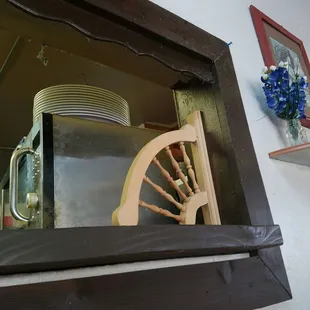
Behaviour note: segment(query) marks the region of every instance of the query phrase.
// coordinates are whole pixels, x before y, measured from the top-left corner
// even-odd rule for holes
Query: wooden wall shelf
[[[282,149],[269,153],[269,157],[273,159],[284,161],[306,166],[310,166],[310,143],[307,143],[299,145]]]

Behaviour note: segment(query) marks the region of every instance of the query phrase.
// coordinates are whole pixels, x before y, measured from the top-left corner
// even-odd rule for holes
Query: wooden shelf
[[[310,166],[310,143],[307,143],[299,145],[282,149],[269,153],[269,157],[273,159],[284,161],[306,166]]]

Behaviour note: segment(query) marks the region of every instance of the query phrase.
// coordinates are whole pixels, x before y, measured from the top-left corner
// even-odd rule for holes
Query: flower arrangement
[[[298,72],[294,73],[294,77],[290,79],[288,68],[288,63],[280,62],[279,66],[270,66],[270,68],[264,67],[261,78],[261,80],[264,84],[263,88],[266,98],[268,107],[274,111],[279,118],[288,120],[305,118],[306,95],[305,90],[308,86],[307,80],[307,76],[300,76]]]

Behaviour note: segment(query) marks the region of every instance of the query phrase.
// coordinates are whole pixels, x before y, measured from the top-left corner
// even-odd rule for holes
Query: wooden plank
[[[194,83],[190,85],[180,83],[174,90],[174,96],[179,123],[180,127],[186,123],[187,116],[196,111],[202,111],[204,129],[212,174],[221,221],[222,224],[227,225],[250,224],[249,216],[239,175],[236,165],[236,161],[232,149],[232,140],[229,131],[227,120],[230,117],[220,112],[225,106],[220,94],[220,89],[215,91],[216,86]]]
[[[192,125],[195,129],[197,137],[196,143],[192,143],[191,146],[197,179],[199,183],[201,190],[206,191],[207,196],[208,205],[201,208],[204,215],[204,219],[206,224],[220,225],[221,223],[217,201],[212,174],[210,163],[204,131],[202,120],[202,116],[200,111],[196,111],[188,116],[188,123]]]
[[[183,257],[242,253],[281,245],[283,242],[279,226],[213,226],[199,225],[195,226],[163,225],[155,226],[104,227],[88,228],[76,228],[49,230],[7,231],[0,232],[0,274],[42,271],[69,268],[150,260]]]
[[[174,14],[151,2],[152,1],[136,0],[134,2],[120,1],[86,0],[84,2],[93,5],[98,13],[99,14],[108,12],[121,18],[128,23],[140,27],[144,32],[146,31],[150,32],[154,35],[164,37],[168,40],[171,41],[204,57],[213,60],[217,58],[227,44],[223,41],[207,32]],[[89,9],[84,3],[83,7]],[[195,36],[191,35],[195,32]]]
[[[215,63],[218,75],[219,83],[220,88],[214,83],[214,89],[217,100],[219,101],[217,106],[219,110],[220,120],[224,131],[226,131],[225,138],[226,143],[230,143],[229,154],[234,171],[236,181],[239,179],[238,194],[241,200],[244,195],[247,211],[247,215],[252,225],[272,225],[273,221],[269,205],[263,183],[254,149],[249,130],[234,69],[229,47],[227,48]],[[225,102],[222,105],[221,101]]]
[[[101,276],[88,278],[20,286],[0,288],[1,309],[10,310],[19,310],[52,309],[62,310],[77,309],[81,310],[100,309],[123,310],[127,309],[144,310],[172,309],[187,310],[219,309],[224,310],[247,310],[259,308],[286,300],[291,297],[279,286],[276,278],[258,257],[215,263],[186,266]]]
[[[207,82],[213,81],[213,77],[210,69],[212,65],[211,61],[206,58],[203,62],[197,57],[193,57],[175,48],[175,46],[166,40],[147,36],[137,31],[133,25],[123,24],[119,19],[116,23],[110,16],[96,14],[101,11],[95,9],[84,1],[72,3],[68,1],[50,0],[44,3],[36,0],[8,0],[12,4],[34,16],[67,24],[93,40],[87,40],[82,36],[78,36],[74,31],[70,31],[56,23],[52,24],[41,20],[30,18],[29,14],[24,14],[7,3],[0,3],[0,26],[18,33],[26,37],[35,37],[50,46],[92,59],[100,63],[112,65],[118,69],[124,70],[131,74],[135,73],[143,77],[165,86],[172,87],[178,80],[182,80],[181,72],[187,74],[184,80],[188,80],[188,74],[193,77],[195,76]],[[137,56],[147,55],[156,60],[156,62],[143,57],[137,61]],[[102,42],[115,43],[106,48]],[[152,75],[143,71],[154,71]],[[172,70],[164,70],[166,66]],[[173,74],[174,70],[180,74]],[[61,32],[65,37],[59,36]],[[160,70],[160,75],[155,71]],[[170,78],[165,78],[166,73]],[[98,45],[95,41],[101,41]],[[57,32],[53,30],[56,26]],[[159,62],[165,66],[159,65]],[[159,80],[163,79],[165,83]]]
[[[289,147],[282,149],[269,153],[270,158],[283,161],[306,166],[310,166],[310,143],[306,143],[300,145]]]
[[[285,270],[284,264],[281,252],[280,247],[273,247],[275,248],[266,249],[262,249],[258,251],[258,254],[260,258],[273,275],[278,279],[279,283],[286,291],[291,297],[292,299],[292,294],[287,276]]]
[[[238,192],[240,199],[243,195],[246,204],[243,213],[244,219],[248,218],[252,225],[262,224],[267,225],[273,225],[273,220],[271,212],[263,183],[253,145],[250,135],[243,105],[240,104],[241,98],[230,52],[228,46],[224,53],[215,61],[215,67],[218,78],[218,83],[214,83],[213,87],[218,105],[221,123],[231,145],[230,154],[231,162],[236,162],[234,178],[240,181],[242,193]],[[268,269],[275,273],[279,283],[291,297],[292,296],[286,272],[281,253],[280,248],[274,248],[269,251],[258,251],[258,255],[261,256]]]

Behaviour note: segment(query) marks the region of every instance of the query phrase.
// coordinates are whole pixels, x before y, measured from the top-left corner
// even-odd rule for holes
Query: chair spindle
[[[183,173],[180,167],[178,162],[174,158],[169,146],[168,146],[164,149],[166,149],[166,152],[169,157],[171,161],[172,165],[176,171],[178,176],[182,181],[186,189],[186,190],[190,196],[193,196],[194,194],[186,179],[186,177]]]
[[[143,207],[147,208],[152,211],[159,214],[163,215],[163,216],[172,218],[179,222],[182,222],[182,217],[180,215],[176,215],[167,210],[157,207],[159,206],[149,204],[141,200],[140,199],[139,204],[142,208]]]
[[[171,176],[168,171],[164,168],[156,157],[154,157],[153,161],[157,166],[160,170],[162,174],[167,180],[169,182],[173,189],[175,189],[180,196],[183,201],[187,201],[188,199],[186,195],[185,195],[181,189],[177,184],[173,178]]]
[[[184,161],[185,164],[188,172],[188,174],[192,181],[193,186],[195,193],[199,193],[200,191],[198,183],[197,184],[195,173],[192,167],[190,159],[188,155],[187,154],[186,149],[184,143],[185,142],[181,142],[180,141],[179,146],[182,152]]]
[[[143,180],[150,185],[160,194],[167,200],[174,204],[180,211],[185,211],[185,210],[182,204],[176,201],[173,197],[173,196],[168,193],[160,186],[151,181],[147,176],[146,177],[145,175]]]

